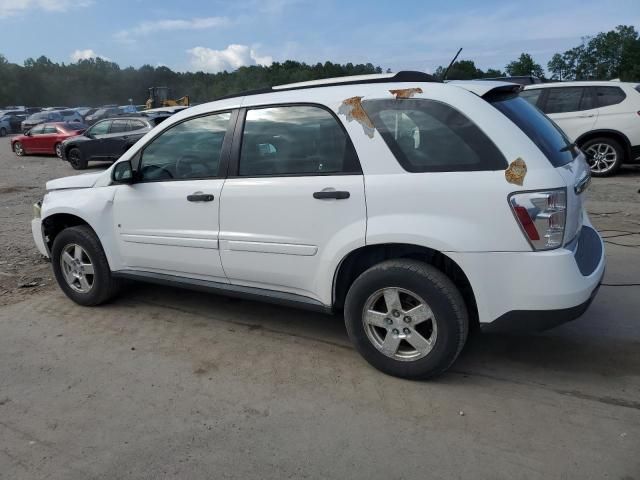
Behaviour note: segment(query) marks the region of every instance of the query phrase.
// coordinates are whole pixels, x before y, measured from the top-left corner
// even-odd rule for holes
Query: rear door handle
[[[214,200],[214,195],[212,194],[205,194],[200,192],[196,192],[192,194],[187,196],[187,200],[191,202],[209,202]]]
[[[321,191],[312,193],[315,199],[348,199],[350,196],[350,192],[346,191]]]

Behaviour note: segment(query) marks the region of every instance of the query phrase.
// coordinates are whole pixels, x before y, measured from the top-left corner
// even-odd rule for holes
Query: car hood
[[[81,134],[80,135],[76,134],[69,137],[68,137],[64,140],[65,144],[66,142],[79,141],[84,141],[89,140],[89,138]]]
[[[89,188],[93,187],[96,182],[103,172],[98,172],[96,173],[89,173],[55,179],[47,182],[46,185],[46,190],[48,191],[66,189],[72,189]]]

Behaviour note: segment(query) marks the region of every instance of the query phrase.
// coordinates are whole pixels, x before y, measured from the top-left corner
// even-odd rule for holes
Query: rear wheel
[[[82,154],[78,148],[72,148],[67,155],[68,160],[72,167],[77,170],[86,169],[87,167],[87,161],[83,158]]]
[[[25,154],[24,148],[21,142],[15,142],[14,147],[13,146],[14,151],[17,156],[24,156]]]
[[[592,175],[598,177],[602,177],[614,175],[618,171],[624,160],[624,151],[621,145],[615,140],[605,137],[600,137],[589,140],[582,145],[582,149],[585,153]]]
[[[52,265],[55,277],[60,287],[69,298],[80,305],[91,306],[98,305],[109,300],[118,292],[118,282],[112,276],[105,254],[95,233],[87,226],[82,225],[65,229],[56,236],[52,249]]]
[[[417,261],[400,259],[386,261],[372,267],[357,278],[350,288],[345,301],[345,321],[348,334],[355,347],[371,365],[386,373],[403,378],[421,379],[440,374],[449,368],[461,351],[468,334],[468,315],[463,298],[451,280],[433,266]]]
[[[62,158],[62,148],[61,143],[56,143],[54,147],[54,149],[55,153],[58,158]]]

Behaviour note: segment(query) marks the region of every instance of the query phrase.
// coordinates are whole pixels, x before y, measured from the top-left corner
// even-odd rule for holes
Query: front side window
[[[596,91],[598,107],[604,107],[621,103],[626,97],[625,93],[623,92],[621,88],[617,87],[600,86],[596,88]]]
[[[166,130],[146,146],[142,154],[139,172],[140,180],[149,181],[175,180],[218,177],[223,142],[231,117],[230,113],[226,112],[191,119],[173,126]]]
[[[254,109],[247,112],[242,140],[239,168],[239,175],[248,176],[319,175],[345,173],[360,173],[360,168],[354,149],[346,134],[332,114],[323,108],[307,105],[293,105]]]
[[[489,138],[469,119],[453,107],[437,101],[422,99],[406,99],[402,100],[364,100],[363,106],[369,117],[396,158],[406,171],[415,172],[470,171],[505,169],[507,165],[506,159]]]
[[[96,123],[90,130],[90,134],[95,136],[98,135],[103,135],[108,133],[110,125],[111,125],[111,121],[104,121],[102,122]]]

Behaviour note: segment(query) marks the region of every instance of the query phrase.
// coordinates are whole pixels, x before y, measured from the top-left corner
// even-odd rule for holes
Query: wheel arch
[[[95,229],[84,219],[77,215],[69,213],[55,213],[49,216],[48,216],[42,220],[42,227],[45,240],[45,244],[50,253],[54,241],[57,235],[65,229],[73,226],[86,225],[95,233]]]
[[[602,137],[611,138],[618,141],[624,149],[625,158],[623,160],[623,164],[631,160],[631,144],[627,136],[623,133],[619,131],[610,129],[597,129],[584,133],[576,139],[576,143],[581,149],[583,144],[592,139]]]
[[[342,309],[349,287],[358,276],[369,268],[385,260],[402,258],[422,261],[435,267],[446,275],[458,288],[464,299],[472,324],[478,324],[478,310],[475,295],[469,279],[462,269],[455,261],[445,254],[437,250],[424,246],[400,243],[379,244],[367,245],[356,249],[347,254],[338,265],[334,276],[333,289],[333,300],[332,305],[334,309]]]

